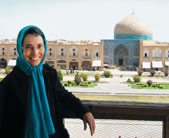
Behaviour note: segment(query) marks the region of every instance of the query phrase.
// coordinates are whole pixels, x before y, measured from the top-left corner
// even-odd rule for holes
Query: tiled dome
[[[126,17],[116,24],[114,31],[114,35],[117,36],[123,36],[125,40],[125,35],[127,40],[129,38],[127,38],[128,36],[127,35],[145,35],[143,36],[147,38],[144,39],[143,37],[144,41],[146,39],[152,39],[152,30],[144,25],[140,23],[134,14],[130,15]],[[137,39],[137,37],[138,36],[135,36],[133,37]],[[138,38],[138,39],[142,39],[143,38]],[[120,39],[119,37],[118,39]]]
[[[123,33],[138,34],[152,34],[152,33],[151,29],[140,23],[139,22],[136,17],[136,16],[132,14],[133,15],[130,15],[121,20],[120,22],[116,24],[114,31],[114,33]]]

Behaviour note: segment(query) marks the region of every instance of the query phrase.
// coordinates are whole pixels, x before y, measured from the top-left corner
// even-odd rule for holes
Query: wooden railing
[[[162,138],[169,138],[169,103],[150,103],[132,102],[124,102],[106,101],[82,101],[83,103],[89,107],[93,114],[96,119],[116,119],[143,120],[158,121],[162,121],[163,123],[163,128],[162,132],[163,136]],[[70,116],[68,117],[72,117],[74,116]]]

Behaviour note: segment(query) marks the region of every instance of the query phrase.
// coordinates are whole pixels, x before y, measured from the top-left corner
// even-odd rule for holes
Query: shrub
[[[76,72],[74,81],[75,81],[78,86],[82,81],[80,75],[79,76],[78,72]]]
[[[148,80],[147,83],[149,87],[153,84],[153,81],[152,80]]]
[[[57,75],[60,81],[64,80],[63,79],[63,75],[61,71],[58,71]]]
[[[95,81],[98,82],[100,80],[101,76],[98,72],[95,76]]]
[[[87,81],[88,79],[88,75],[87,74],[83,74],[82,76],[81,74],[83,81]]]
[[[163,86],[159,83],[155,83],[151,85],[153,86],[151,87],[159,88],[163,88]]]
[[[85,82],[81,82],[80,85],[81,86],[89,86],[88,82],[86,80]]]
[[[156,75],[155,74],[155,71],[154,70],[150,70],[151,77],[152,76]]]
[[[138,75],[141,76],[144,71],[142,70],[138,70]]]
[[[92,84],[91,81],[88,81],[88,84]]]
[[[135,74],[133,78],[134,82],[141,82],[141,77],[136,75]]]
[[[8,65],[5,69],[5,73],[8,75],[11,71],[11,69]]]
[[[76,84],[76,82],[71,80],[67,81],[68,85],[71,86],[75,86]]]
[[[104,71],[103,75],[107,78],[110,78],[111,76],[111,72],[109,71]]]
[[[144,87],[148,87],[148,84],[144,83],[138,83],[137,85],[142,88]]]
[[[80,76],[81,77],[85,74],[82,72]]]
[[[63,85],[66,87],[69,85],[66,83]]]
[[[130,78],[128,78],[127,82],[132,82]]]

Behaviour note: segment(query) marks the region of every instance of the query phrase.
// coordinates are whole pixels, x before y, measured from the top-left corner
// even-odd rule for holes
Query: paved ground
[[[131,89],[130,85],[127,83],[126,82],[129,77],[132,81],[134,75],[138,75],[136,71],[121,71],[114,69],[109,71],[113,72],[112,73],[113,77],[111,78],[101,78],[99,83],[97,83],[97,86],[93,88],[76,88],[66,87],[67,90],[74,93],[85,93],[106,94],[110,94],[115,95],[113,94],[124,95],[128,94],[131,95],[169,95],[169,90],[160,90],[158,89],[154,90],[136,89]],[[142,82],[147,82],[147,80],[151,80],[154,82],[162,82],[169,83],[169,77],[142,77]],[[72,74],[68,75],[64,75],[64,81],[69,80],[74,80],[74,75],[70,75]],[[94,75],[90,74],[88,80],[95,80],[94,77]],[[4,72],[4,70],[1,70],[0,74],[0,78],[4,76],[5,75],[1,72]],[[96,71],[101,74],[104,72],[102,71]],[[84,72],[85,74],[85,71],[81,71]]]
[[[70,138],[119,138],[120,135],[121,137],[122,138],[162,138],[162,125],[163,125],[161,121],[147,121],[125,120],[103,119],[97,119],[95,120],[96,124],[96,130],[94,136],[90,136],[90,132],[88,127],[86,131],[84,131],[83,123],[81,120],[77,119],[66,119],[65,122],[66,128],[68,129],[70,136]]]
[[[133,80],[133,76],[137,74],[137,72],[131,71],[124,71],[112,70],[113,77],[111,78],[101,78],[100,82],[98,83],[96,87],[92,88],[75,88],[67,87],[66,89],[72,92],[77,93],[92,93],[109,94],[124,94],[149,95],[169,95],[169,90],[158,90],[160,89],[152,90],[148,90],[142,89],[144,90],[138,89],[131,89],[130,85],[127,83],[126,82],[129,77],[132,81]],[[147,82],[147,80],[151,80],[154,82],[160,82],[169,83],[169,77],[142,77],[142,82]],[[65,77],[64,75],[64,80],[74,80],[74,76],[66,75]],[[87,80],[94,80],[94,75],[89,75],[89,79]]]

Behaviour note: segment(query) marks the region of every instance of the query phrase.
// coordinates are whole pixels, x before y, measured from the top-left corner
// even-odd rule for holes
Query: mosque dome
[[[124,18],[119,22],[116,25],[114,31],[114,39],[130,39],[147,40],[152,40],[152,30],[146,26],[139,22],[139,21],[134,14],[132,14]]]

